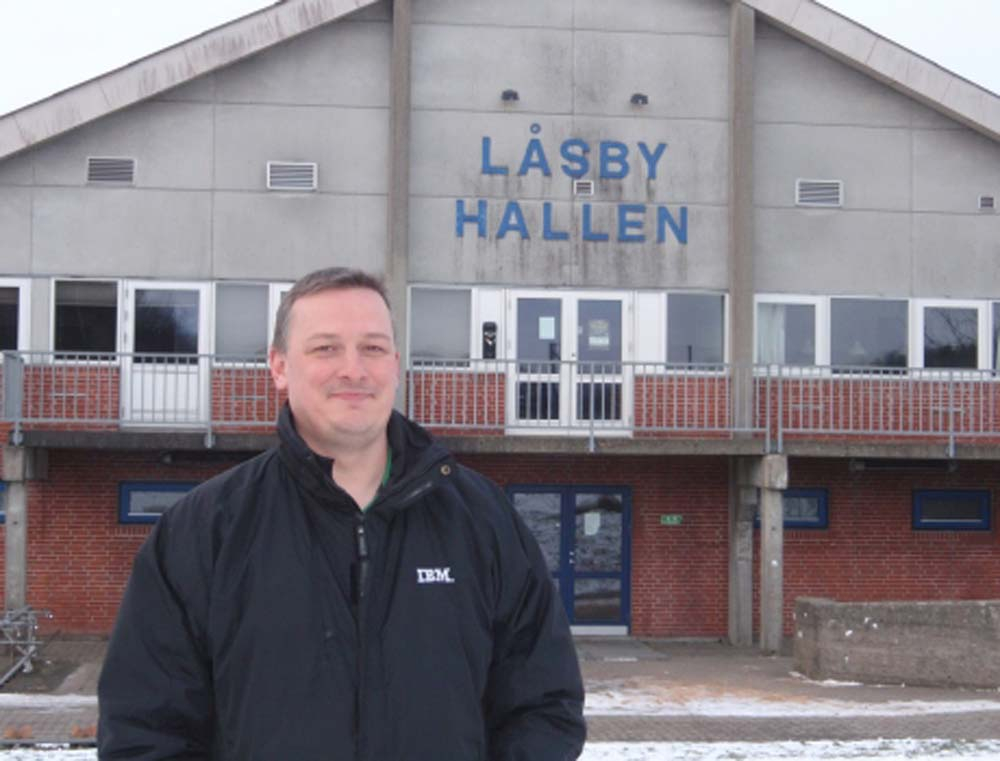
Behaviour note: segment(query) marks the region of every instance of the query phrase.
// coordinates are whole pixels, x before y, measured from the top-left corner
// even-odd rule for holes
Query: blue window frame
[[[917,530],[949,530],[989,531],[991,527],[991,496],[989,490],[937,490],[925,489],[913,491],[913,528]]]
[[[0,524],[5,524],[6,506],[6,490],[7,486],[5,482],[0,481]]]
[[[783,526],[787,529],[828,529],[829,518],[828,505],[828,490],[820,488],[794,488],[783,491],[782,495],[783,517]],[[759,507],[754,520],[755,527],[759,528],[760,524]]]
[[[155,523],[163,512],[196,486],[197,482],[121,482],[119,486],[119,522],[124,523]]]

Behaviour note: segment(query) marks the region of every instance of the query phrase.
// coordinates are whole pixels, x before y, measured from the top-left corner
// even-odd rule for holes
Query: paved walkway
[[[860,740],[882,738],[1000,739],[1000,691],[820,684],[793,675],[791,657],[765,657],[753,650],[742,650],[716,643],[686,643],[616,639],[580,638],[577,646],[589,693],[598,705],[600,698],[620,702],[598,715],[587,715],[591,741],[764,742],[818,740]],[[92,743],[96,720],[96,683],[106,643],[95,640],[56,640],[45,646],[42,663],[35,674],[16,677],[0,690],[0,745],[22,741]]]

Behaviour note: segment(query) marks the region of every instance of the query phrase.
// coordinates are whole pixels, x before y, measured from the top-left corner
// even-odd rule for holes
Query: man
[[[568,625],[537,544],[496,485],[458,464],[423,429],[392,410],[400,369],[388,302],[381,282],[362,272],[335,268],[308,274],[289,291],[277,315],[270,365],[275,385],[289,396],[278,422],[279,446],[201,485],[164,514],[137,556],[100,678],[99,758],[104,759],[205,759],[291,761],[366,759],[381,761],[558,761],[576,759],[583,745],[582,685]]]

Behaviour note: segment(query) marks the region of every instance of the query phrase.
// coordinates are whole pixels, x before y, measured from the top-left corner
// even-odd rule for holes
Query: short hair
[[[297,300],[303,297],[330,290],[339,290],[360,288],[373,291],[381,297],[392,316],[392,310],[385,284],[381,278],[362,270],[343,267],[332,267],[314,271],[300,278],[282,298],[276,316],[272,347],[283,352],[287,350],[288,327],[292,308]]]

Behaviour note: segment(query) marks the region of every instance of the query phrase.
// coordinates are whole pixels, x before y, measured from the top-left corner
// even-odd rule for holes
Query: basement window
[[[155,523],[161,515],[195,487],[198,483],[190,482],[121,482],[119,486],[119,522],[124,523]]]
[[[913,494],[913,528],[917,530],[956,530],[989,531],[991,527],[991,505],[990,492],[986,490],[916,490]]]
[[[783,491],[782,496],[783,518],[783,525],[785,529],[827,529],[829,524],[828,501],[828,493],[826,489],[816,488],[796,488]],[[760,527],[759,507],[754,523],[756,528]]]

